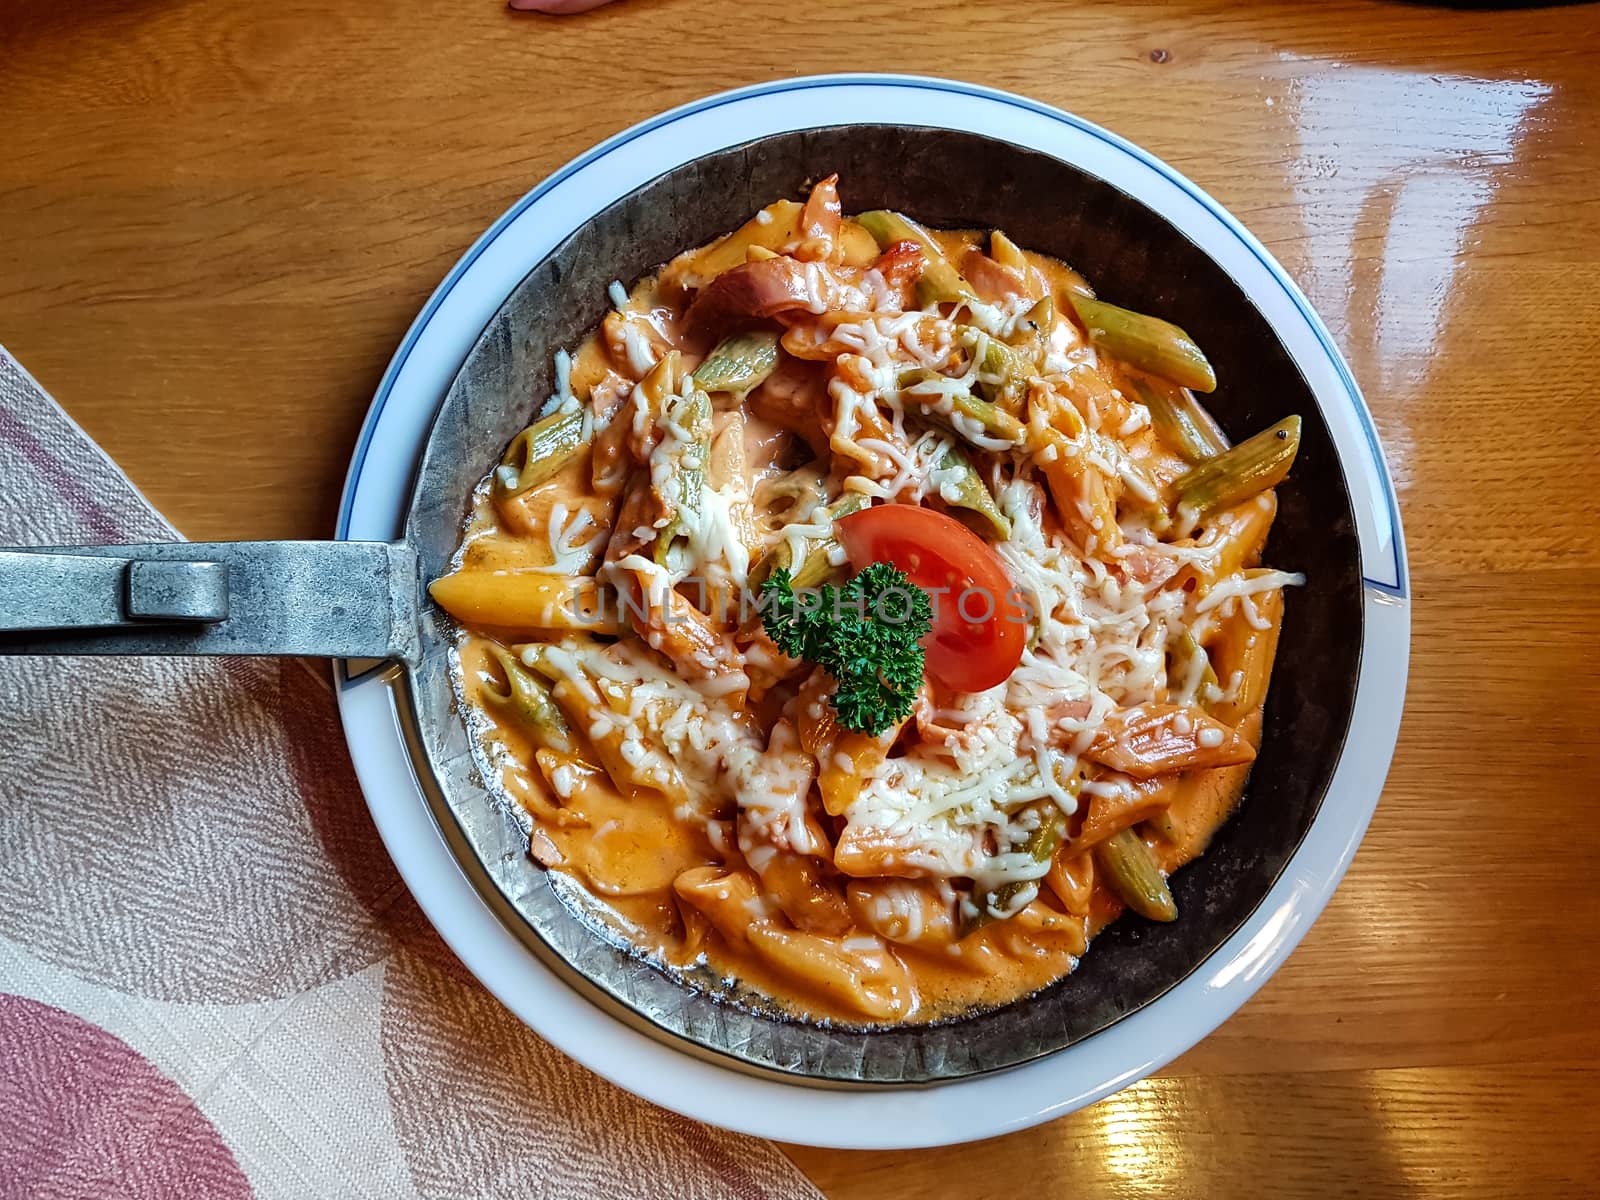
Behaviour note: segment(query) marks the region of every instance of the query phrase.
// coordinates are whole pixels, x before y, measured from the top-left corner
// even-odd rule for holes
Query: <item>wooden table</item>
[[[633,0],[579,19],[513,18],[489,0],[330,5],[319,0],[13,3],[0,10],[0,336],[191,538],[326,536],[351,444],[384,363],[427,294],[478,232],[542,176],[604,136],[663,108],[726,87],[798,72],[883,69],[946,74],[1027,93],[1111,127],[1185,171],[1247,223],[1300,281],[1336,333],[1375,412],[1403,507],[1417,597],[1409,708],[1384,800],[1346,882],[1299,952],[1239,1015],[1169,1069],[1088,1110],[1000,1142],[910,1154],[791,1151],[832,1198],[1192,1195],[1574,1194],[1598,1188],[1600,909],[1592,859],[1600,791],[1600,508],[1594,474],[1600,461],[1600,71],[1600,9],[1464,12],[1388,3],[1104,5],[817,0],[801,7]]]

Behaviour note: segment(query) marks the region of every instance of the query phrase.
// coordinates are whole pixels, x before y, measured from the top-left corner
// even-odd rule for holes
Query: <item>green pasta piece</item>
[[[981,433],[1011,445],[1020,444],[1025,429],[1018,419],[995,404],[966,392],[951,394],[940,391],[919,391],[913,386],[921,381],[943,377],[925,368],[913,368],[901,373],[899,380],[901,404],[917,408],[920,416],[945,428],[969,442],[973,441],[973,434],[966,421],[957,421],[957,414],[980,427]]]
[[[759,578],[752,577],[752,584],[760,584],[777,569],[790,571],[792,587],[803,589],[813,587],[829,577],[838,569],[833,562],[833,555],[840,548],[837,540],[830,534],[825,536],[802,538],[798,565],[792,562],[789,538],[782,538],[758,568]],[[832,521],[860,510],[868,504],[867,496],[850,491],[822,511]],[[815,522],[814,516],[805,523]]]
[[[1001,340],[971,328],[969,336],[976,335],[971,339],[982,347],[979,369],[978,386],[985,398],[1013,416],[1020,414],[1026,397],[1028,379],[1034,372],[1023,352],[1015,349]]]
[[[1169,808],[1162,810],[1154,816],[1148,819],[1145,823],[1155,834],[1171,845],[1181,845],[1186,833]]]
[[[497,500],[519,496],[551,478],[579,453],[588,440],[584,412],[579,408],[570,412],[553,414],[525,428],[514,438],[493,475],[491,487]]]
[[[1210,415],[1200,405],[1191,390],[1170,383],[1133,376],[1130,381],[1137,397],[1149,410],[1154,428],[1163,441],[1190,463],[1196,465],[1221,455],[1229,449],[1229,443]]]
[[[1095,862],[1113,890],[1129,909],[1154,921],[1169,922],[1177,918],[1177,909],[1167,882],[1161,874],[1153,853],[1134,829],[1125,828],[1095,848]]]
[[[488,649],[505,677],[505,686],[491,685],[483,689],[487,706],[503,719],[512,721],[528,733],[539,747],[570,752],[573,746],[568,725],[545,685],[517,656],[499,645],[491,645]]]
[[[902,214],[888,210],[873,210],[856,215],[856,219],[874,238],[883,250],[896,243],[908,241],[915,243],[922,251],[926,266],[917,286],[917,302],[922,306],[937,303],[955,303],[976,300],[977,296],[971,285],[945,256],[929,233]]]
[[[707,392],[724,392],[743,396],[763,382],[776,370],[780,359],[779,334],[771,330],[753,330],[734,334],[722,340],[691,374],[695,385]]]
[[[1049,340],[1055,323],[1055,303],[1049,295],[1040,300],[1016,323],[1007,343],[1026,365],[1028,376],[1043,373]]]
[[[999,541],[1009,540],[1011,530],[1010,523],[999,507],[990,491],[963,451],[952,445],[940,459],[937,469],[941,471],[957,470],[961,473],[958,481],[940,487],[937,494],[947,504],[973,512],[986,521]]]
[[[1204,354],[1186,332],[1175,324],[1072,292],[1067,295],[1092,344],[1124,363],[1186,387],[1209,393],[1216,388],[1215,374]]]
[[[689,440],[674,474],[677,486],[673,504],[673,515],[667,526],[660,531],[655,541],[654,558],[658,565],[665,564],[672,545],[680,537],[687,537],[689,530],[698,523],[706,486],[706,469],[709,462],[712,432],[712,414],[709,396],[704,391],[696,390],[675,406],[671,419],[687,432]]]
[[[1175,690],[1176,702],[1190,701],[1204,708],[1202,697],[1206,686],[1218,687],[1218,678],[1207,654],[1198,644],[1188,629],[1182,628],[1168,638],[1167,646],[1169,690],[1173,688],[1174,681],[1187,681],[1192,663],[1197,655],[1205,657],[1198,686],[1192,696]]]
[[[1065,837],[1067,821],[1059,806],[1050,800],[1039,800],[1027,807],[1038,813],[1038,823],[1020,849],[1039,864],[1049,863]],[[977,911],[964,916],[959,936],[964,937],[998,918],[995,913],[1010,913],[1019,896],[1030,886],[1037,890],[1039,880],[1025,882],[1011,881],[984,892],[974,891],[971,902]]]
[[[1178,528],[1183,533],[1210,514],[1232,506],[1275,486],[1286,477],[1295,459],[1300,442],[1302,424],[1300,416],[1291,416],[1186,472],[1173,482]]]

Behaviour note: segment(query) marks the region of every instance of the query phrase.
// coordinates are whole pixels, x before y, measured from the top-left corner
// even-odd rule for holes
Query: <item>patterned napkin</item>
[[[635,1098],[587,1072],[535,1037],[474,982],[428,926],[389,862],[359,794],[321,664],[260,659],[0,659],[0,1200],[198,1200],[247,1197],[552,1198],[755,1200],[819,1195],[771,1144],[703,1127]],[[121,472],[0,347],[0,545],[159,541],[178,537]]]

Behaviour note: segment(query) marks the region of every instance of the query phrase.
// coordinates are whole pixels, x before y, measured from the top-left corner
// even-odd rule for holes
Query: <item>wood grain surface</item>
[[[818,0],[798,8],[706,0],[629,0],[580,18],[512,17],[490,0],[416,0],[398,5],[192,0],[0,1],[0,338],[191,538],[326,536],[354,437],[384,364],[427,295],[478,232],[539,179],[604,136],[669,106],[736,84],[833,69],[939,73],[1024,92],[1111,127],[1182,169],[1247,223],[1302,283],[1348,356],[1378,421],[1404,513],[1416,593],[1411,688],[1396,761],[1370,833],[1334,902],[1291,960],[1236,1017],[1157,1077],[1076,1115],[994,1142],[909,1154],[791,1150],[831,1197],[1577,1195],[1599,1190],[1600,894],[1593,886],[1600,700],[1600,387],[1600,71],[1600,8],[1578,6],[1496,12],[1384,3],[961,4],[952,0]]]

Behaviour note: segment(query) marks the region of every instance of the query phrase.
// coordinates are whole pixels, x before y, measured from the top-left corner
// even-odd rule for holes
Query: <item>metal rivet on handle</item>
[[[133,560],[128,563],[126,575],[126,611],[130,618],[153,620],[180,620],[213,623],[225,620],[229,614],[228,567],[223,562],[206,562]]]

